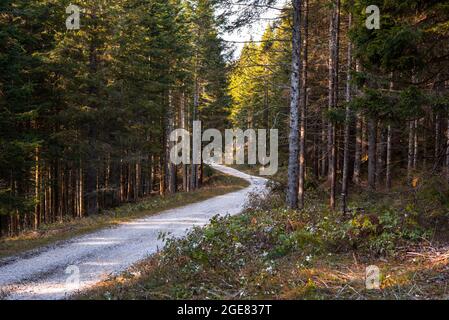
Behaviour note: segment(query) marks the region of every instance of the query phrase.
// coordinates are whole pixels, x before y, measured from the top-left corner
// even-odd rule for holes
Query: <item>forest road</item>
[[[121,224],[117,227],[109,228],[61,242],[16,256],[0,260],[0,298],[11,300],[49,300],[66,299],[77,292],[82,291],[111,276],[124,271],[135,263],[155,253],[164,246],[164,242],[158,237],[162,233],[169,233],[173,237],[184,237],[194,226],[203,226],[209,223],[210,219],[217,215],[235,215],[241,213],[250,193],[264,194],[267,190],[267,179],[251,176],[231,168],[219,165],[211,165],[218,171],[247,180],[251,185],[245,189],[182,207],[165,211],[155,215]]]

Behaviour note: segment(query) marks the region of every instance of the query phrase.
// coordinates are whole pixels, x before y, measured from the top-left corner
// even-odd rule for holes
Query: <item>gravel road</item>
[[[234,215],[240,213],[250,193],[265,193],[267,180],[262,178],[250,176],[231,168],[213,164],[214,168],[224,173],[245,179],[251,183],[250,187],[240,191],[209,199],[205,201],[178,208],[165,211],[155,215],[125,223],[113,228],[104,229],[90,234],[28,252],[21,255],[0,260],[0,298],[16,300],[47,300],[66,299],[79,290],[84,290],[110,276],[123,272],[127,268],[161,249],[165,244],[158,238],[161,232],[170,234],[175,237],[182,237],[195,226],[205,226],[214,215]],[[76,280],[79,270],[79,288]]]

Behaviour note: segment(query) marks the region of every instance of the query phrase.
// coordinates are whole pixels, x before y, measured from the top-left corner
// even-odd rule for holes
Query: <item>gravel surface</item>
[[[250,176],[231,168],[213,164],[214,168],[224,173],[245,179],[250,182],[251,186],[243,190],[179,208],[165,211],[155,215],[122,224],[117,227],[101,230],[91,234],[74,238],[68,241],[61,242],[16,256],[0,260],[0,297],[5,299],[48,300],[65,299],[77,292],[88,288],[112,275],[116,275],[162,248],[164,244],[159,238],[160,233],[169,233],[174,237],[182,237],[195,226],[204,226],[216,215],[234,215],[240,213],[250,193],[265,193],[267,180],[262,178]]]

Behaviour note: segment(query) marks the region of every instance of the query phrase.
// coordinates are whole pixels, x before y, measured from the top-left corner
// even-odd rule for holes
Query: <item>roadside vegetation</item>
[[[266,200],[254,195],[244,213],[238,216],[213,219],[209,226],[193,230],[184,240],[169,240],[164,250],[157,255],[135,266],[125,273],[101,284],[81,297],[88,299],[431,299],[445,299],[449,297],[447,286],[449,282],[447,225],[449,208],[449,187],[444,179],[434,178],[416,188],[407,190],[399,187],[390,193],[354,193],[346,215],[328,209],[321,199],[327,196],[318,190],[309,190],[306,209],[299,211],[285,209],[284,185],[277,183],[272,183],[272,193]],[[368,265],[377,265],[381,270],[381,290],[366,290],[365,273]]]
[[[244,180],[217,172],[207,168],[205,172],[204,184],[202,188],[192,192],[187,192],[172,194],[164,196],[152,196],[134,203],[129,203],[115,209],[103,211],[101,214],[75,219],[71,219],[67,218],[61,222],[46,225],[42,225],[37,231],[33,230],[23,232],[20,236],[0,239],[0,258],[16,254],[42,246],[51,244],[57,241],[66,240],[75,236],[86,234],[102,228],[111,227],[130,220],[156,214],[162,211],[202,201],[213,197],[240,190],[248,186],[248,183]]]

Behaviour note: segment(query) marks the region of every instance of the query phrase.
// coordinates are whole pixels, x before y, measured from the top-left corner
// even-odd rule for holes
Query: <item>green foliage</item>
[[[291,252],[303,250],[308,253],[319,254],[322,249],[323,244],[321,239],[311,232],[305,229],[301,229],[295,231],[291,233],[285,233],[285,231],[279,234],[277,242],[275,246],[270,252],[268,256],[274,259],[282,257],[287,255],[291,253]]]
[[[417,222],[416,217],[393,209],[381,211],[371,216],[363,215],[354,215],[346,225],[346,238],[352,246],[361,249],[366,249],[376,254],[383,255],[394,254],[397,246],[402,242],[410,241],[415,242],[421,241],[426,234],[424,230],[420,228]]]
[[[418,89],[412,86],[413,87],[409,87],[401,92],[399,101],[398,106],[400,109],[409,119],[418,118],[423,115],[423,107],[427,102],[426,96]]]
[[[165,141],[169,115],[174,119],[181,104],[185,106],[186,124],[190,121],[187,115],[192,115],[195,78],[198,83],[200,117],[205,126],[220,128],[226,125],[228,103],[225,47],[219,36],[220,23],[215,16],[216,1],[202,0],[188,1],[178,0],[162,1],[80,0],[72,2],[82,9],[80,29],[68,31],[65,26],[66,8],[71,1],[48,0],[42,1],[6,0],[0,4],[0,107],[0,190],[3,195],[0,199],[1,214],[17,214],[31,216],[31,206],[22,204],[39,202],[40,194],[35,194],[36,183],[39,188],[52,188],[52,192],[58,192],[62,173],[80,171],[84,182],[82,199],[88,194],[104,193],[109,198],[118,190],[120,166],[134,167],[138,161],[146,161],[152,157],[165,158],[166,146]],[[149,176],[149,166],[142,165],[142,176]],[[41,172],[41,181],[36,181],[35,171],[38,167]],[[0,231],[8,228],[2,217]],[[111,173],[106,180],[101,177],[108,169]]]
[[[290,32],[287,26],[289,22],[288,19],[284,19],[277,25],[268,25],[263,36],[260,44],[251,42],[245,45],[239,58],[235,63],[231,72],[229,89],[233,104],[231,116],[231,120],[234,125],[240,127],[265,128],[278,128],[282,126],[282,120],[278,117],[285,109],[288,103],[285,87],[288,82],[289,76],[289,65],[284,62],[291,60],[290,45],[288,42],[273,41],[275,39],[288,39],[290,36]],[[287,133],[282,130],[280,134],[284,135]]]
[[[397,196],[386,198],[376,194],[361,194],[350,203],[351,213],[347,215],[331,212],[320,201],[323,196],[307,197],[307,208],[299,212],[284,209],[280,200],[285,195],[276,191],[267,198],[252,197],[251,205],[242,215],[230,217],[215,217],[207,227],[195,229],[182,239],[170,239],[170,235],[160,235],[169,241],[162,252],[139,267],[145,274],[123,286],[114,280],[112,289],[100,290],[102,298],[116,298],[139,299],[143,298],[208,299],[270,297],[286,297],[280,294],[294,290],[302,298],[318,299],[328,293],[329,283],[342,286],[338,281],[334,283],[336,274],[330,270],[337,270],[339,275],[345,275],[354,257],[362,259],[364,264],[372,260],[379,261],[379,256],[386,256],[391,260],[399,252],[399,248],[417,244],[425,238],[430,238],[429,228],[420,224],[420,216],[412,200]],[[327,288],[324,293],[316,281],[321,272]],[[345,257],[349,260],[340,265],[340,259]]]
[[[449,212],[449,184],[445,178],[438,176],[424,176],[419,179],[419,184],[415,190],[406,197],[406,201],[410,203],[408,210],[412,216],[418,216],[420,223],[429,226],[433,225],[436,221],[442,228],[446,225],[445,221]]]

